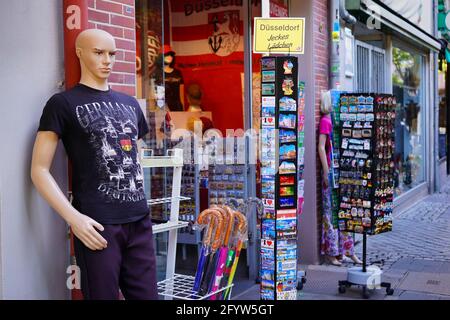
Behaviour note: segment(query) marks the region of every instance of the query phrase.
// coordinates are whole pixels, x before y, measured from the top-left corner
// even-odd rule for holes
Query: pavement
[[[368,265],[374,265],[380,268],[383,272],[381,279],[384,282],[390,282],[394,291],[393,295],[387,296],[385,290],[369,290],[369,296],[370,300],[450,300],[450,179],[440,192],[430,195],[414,204],[408,209],[402,212],[394,213],[393,231],[374,236],[367,237],[367,259]],[[347,270],[353,264],[346,263],[340,267],[325,264],[319,265],[299,265],[299,270],[306,270],[306,281],[302,290],[298,290],[298,300],[356,300],[363,299],[361,287],[349,287],[344,294],[338,293],[338,280],[346,280]],[[232,300],[259,300],[259,286],[252,282],[236,282]],[[362,241],[356,237],[355,251],[358,256],[362,258]]]

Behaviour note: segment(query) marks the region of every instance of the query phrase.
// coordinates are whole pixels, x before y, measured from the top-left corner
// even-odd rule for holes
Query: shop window
[[[166,151],[165,137],[167,133],[167,128],[164,124],[165,114],[164,109],[160,108],[164,100],[164,88],[158,80],[163,77],[163,61],[160,53],[164,45],[164,21],[163,0],[136,0],[135,4],[136,10],[136,20],[135,24],[136,36],[136,77],[137,99],[144,106],[146,111],[145,116],[150,129],[150,133],[143,138],[147,148],[152,149],[154,155],[163,155]],[[158,199],[170,196],[166,185],[165,176],[169,174],[165,168],[144,169],[145,191],[148,199]],[[157,257],[157,276],[159,281],[165,278],[168,241],[167,233],[163,232],[155,235],[155,253]],[[150,206],[150,212],[153,219],[162,220],[166,218],[162,213],[168,211],[163,205]]]
[[[226,150],[221,150],[219,138],[194,144],[187,131],[194,131],[194,123],[200,121],[203,130],[213,127],[226,137],[227,129],[234,129],[236,136],[243,136],[245,111],[245,88],[247,83],[252,83],[254,110],[247,110],[247,114],[253,115],[253,125],[259,125],[260,55],[253,55],[251,49],[244,53],[245,44],[244,31],[251,33],[253,17],[261,15],[261,0],[237,1],[208,1],[186,0],[136,0],[137,82],[137,96],[146,107],[147,117],[151,132],[146,138],[147,147],[153,149],[155,155],[164,155],[169,148],[180,147],[184,149],[185,164],[183,168],[182,195],[192,199],[180,203],[180,219],[194,223],[196,215],[213,203],[225,204],[230,198],[244,201],[246,197],[244,186],[248,185],[246,173],[239,159],[244,158],[242,154],[234,159],[225,151],[244,150],[238,138],[224,139]],[[146,189],[149,199],[171,197],[171,170],[159,169],[146,173],[146,181],[150,181]],[[196,245],[200,242],[199,233],[187,229],[179,231],[178,243]],[[277,15],[287,15],[287,0],[272,1],[272,11]],[[157,239],[157,251],[161,253],[159,275],[163,275],[164,268],[162,255],[167,248],[166,239]],[[162,205],[151,207],[153,218],[165,219],[168,208]],[[169,72],[164,57],[169,51],[175,57],[172,67],[177,73]],[[253,74],[246,74],[243,69],[246,59],[251,59]],[[236,162],[232,165],[219,165],[222,153],[222,164],[227,158]],[[230,180],[227,175],[231,172],[237,173]],[[235,148],[229,146],[230,142],[236,143]],[[188,135],[182,135],[179,129],[183,130]]]
[[[402,49],[394,47],[392,52],[393,72],[392,76],[393,92],[397,99],[395,131],[396,150],[395,157],[395,192],[397,196],[411,189],[425,181],[425,128],[424,117],[426,112],[424,102],[424,82],[423,78],[424,70],[424,59],[421,55]]]

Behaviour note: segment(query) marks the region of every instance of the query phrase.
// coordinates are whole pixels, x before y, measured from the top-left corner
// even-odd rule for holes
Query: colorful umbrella
[[[203,244],[202,247],[195,277],[193,289],[194,293],[198,293],[200,288],[201,282],[204,274],[203,272],[205,269],[205,262],[207,262],[207,256],[212,253],[211,239],[214,227],[219,225],[219,220],[221,220],[221,214],[216,210],[207,209],[200,213],[197,219],[197,225],[208,226],[204,234]],[[218,227],[215,231],[220,230]]]
[[[230,236],[233,229],[234,223],[234,212],[230,208],[221,206],[223,207],[213,207],[213,209],[220,209],[223,215],[226,219],[227,227],[225,231],[225,234],[223,238],[222,246],[219,252],[219,257],[217,263],[215,275],[213,278],[212,285],[210,291],[211,292],[217,291],[219,289],[222,277],[223,277],[224,271],[226,264],[229,250],[229,246]],[[216,295],[211,296],[211,300],[216,300]]]
[[[237,240],[236,251],[235,257],[230,271],[230,277],[229,275],[227,286],[231,286],[236,271],[239,258],[241,249],[243,245],[246,240],[247,234],[247,220],[245,216],[241,213],[235,210],[235,216],[237,217],[238,223],[236,235]],[[226,300],[229,298],[230,288],[227,288],[223,296],[223,299]]]
[[[223,230],[223,226],[224,220],[221,211],[217,208],[212,209],[207,209],[217,213],[218,218],[217,219],[217,225],[213,227],[215,227],[215,231],[213,239],[212,239],[210,256],[206,263],[208,264],[203,268],[207,270],[202,277],[199,292],[200,295],[204,295],[209,292],[210,284],[212,278],[214,274],[216,267],[216,260],[217,262],[216,253],[217,249],[219,249],[222,243]]]
[[[231,268],[234,258],[236,246],[234,241],[230,241],[230,240],[234,240],[238,231],[238,226],[236,222],[238,222],[235,213],[230,207],[226,206],[222,206],[232,217],[231,222],[232,220],[233,227],[231,239],[227,240],[228,246],[228,255],[227,255],[225,267],[223,272],[223,276],[221,280],[221,284],[218,286],[221,287],[221,288],[227,284],[229,275],[230,275]]]

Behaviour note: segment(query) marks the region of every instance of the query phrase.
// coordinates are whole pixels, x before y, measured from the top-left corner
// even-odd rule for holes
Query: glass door
[[[154,155],[165,155],[168,147],[166,138],[169,133],[169,128],[165,123],[166,113],[164,106],[165,97],[164,88],[164,70],[163,57],[161,53],[164,47],[164,0],[136,0],[135,4],[136,12],[136,54],[137,98],[143,108],[150,130],[149,134],[144,137],[145,147],[152,150]],[[172,173],[163,168],[144,169],[144,175],[146,195],[148,199],[157,199],[169,197],[170,192],[166,177]],[[157,265],[157,276],[159,282],[165,278],[168,241],[167,231],[155,235],[155,249]],[[150,212],[154,223],[165,221],[170,208],[166,204],[150,205]]]

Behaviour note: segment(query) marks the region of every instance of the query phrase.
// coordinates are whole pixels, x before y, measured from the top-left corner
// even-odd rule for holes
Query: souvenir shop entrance
[[[257,216],[259,190],[257,154],[258,146],[256,135],[260,122],[260,55],[252,54],[252,25],[253,17],[261,16],[261,0],[240,1],[136,0],[137,97],[145,111],[151,132],[146,138],[147,148],[152,149],[154,155],[165,155],[168,149],[179,148],[184,149],[184,162],[181,193],[192,200],[180,202],[180,220],[189,221],[189,226],[179,232],[178,239],[177,268],[184,272],[195,271],[201,239],[200,232],[193,229],[196,218],[200,212],[215,204],[225,204],[246,212],[249,216],[249,242],[243,251],[237,277],[256,279],[258,275],[259,247],[259,223]],[[171,169],[152,169],[145,181],[151,181],[146,187],[149,198],[162,198],[171,195]],[[167,249],[167,238],[162,234],[157,236],[158,274],[164,275],[164,259]],[[167,220],[168,205],[162,204],[151,207],[153,220]],[[288,16],[287,1],[272,1],[273,14]]]

